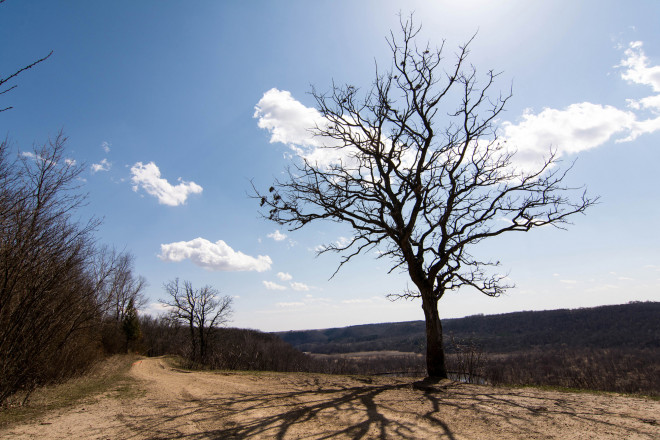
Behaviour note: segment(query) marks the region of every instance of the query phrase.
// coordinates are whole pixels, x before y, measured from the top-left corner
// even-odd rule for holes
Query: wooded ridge
[[[627,304],[575,309],[562,309],[546,311],[526,311],[494,315],[475,315],[462,318],[443,320],[445,334],[452,337],[457,341],[471,341],[477,343],[484,352],[495,353],[507,353],[538,348],[619,348],[660,349],[660,302],[632,302]],[[327,329],[281,332],[275,333],[300,351],[315,353],[341,353],[385,350],[424,353],[424,321],[371,324]],[[448,337],[448,351],[453,350]]]

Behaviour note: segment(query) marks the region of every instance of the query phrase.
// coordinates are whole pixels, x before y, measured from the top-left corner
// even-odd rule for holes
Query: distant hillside
[[[443,328],[446,336],[453,335],[456,340],[474,340],[485,352],[505,353],[536,348],[617,348],[660,349],[660,302],[634,302],[623,305],[605,306],[568,310],[518,312],[496,315],[476,315],[463,318],[443,320]],[[301,351],[317,353],[341,353],[365,351],[393,350],[422,353],[425,348],[425,333],[423,320],[406,322],[373,324],[317,330],[278,332],[278,336]]]

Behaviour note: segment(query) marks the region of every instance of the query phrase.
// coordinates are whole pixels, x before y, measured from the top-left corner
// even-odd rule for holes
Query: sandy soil
[[[660,439],[660,401],[612,395],[552,392],[529,389],[509,389],[444,382],[431,384],[411,379],[350,376],[332,376],[311,374],[183,372],[172,368],[163,358],[137,361],[130,370],[144,391],[141,397],[122,400],[101,396],[93,403],[50,414],[29,424],[15,426],[0,432],[0,438],[25,439],[31,438],[78,439],[231,439],[254,438],[281,439],[325,439],[329,438],[372,439],[394,438],[413,439],[543,439],[550,438],[573,439]]]

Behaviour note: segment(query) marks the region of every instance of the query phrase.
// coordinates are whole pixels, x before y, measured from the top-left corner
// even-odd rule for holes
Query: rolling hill
[[[538,348],[558,349],[563,348],[621,348],[660,349],[660,302],[633,302],[628,304],[576,309],[564,309],[545,311],[527,311],[493,315],[477,315],[443,321],[444,334],[457,341],[472,341],[478,344],[485,353],[507,353]],[[279,337],[301,351],[327,354],[366,351],[392,350],[423,353],[425,346],[424,321],[405,322],[373,324],[315,330],[277,332]],[[451,342],[446,349],[452,351]]]

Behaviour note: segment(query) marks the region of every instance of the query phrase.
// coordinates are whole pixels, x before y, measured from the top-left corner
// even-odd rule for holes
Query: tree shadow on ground
[[[278,439],[293,438],[327,439],[334,438],[369,439],[399,438],[404,439],[434,438],[454,440],[470,424],[470,433],[481,432],[480,436],[515,438],[553,438],[547,432],[547,426],[555,422],[556,417],[568,415],[576,428],[592,425],[611,433],[619,432],[625,437],[633,436],[653,438],[655,428],[631,417],[622,427],[621,419],[625,414],[613,414],[597,408],[583,408],[574,402],[526,395],[520,390],[483,388],[446,381],[425,381],[382,384],[367,377],[355,377],[343,383],[312,377],[293,381],[282,390],[266,391],[262,393],[232,393],[229,397],[199,398],[184,392],[180,395],[182,404],[163,417],[166,401],[157,414],[124,416],[121,421],[139,438],[227,439],[268,438]]]

